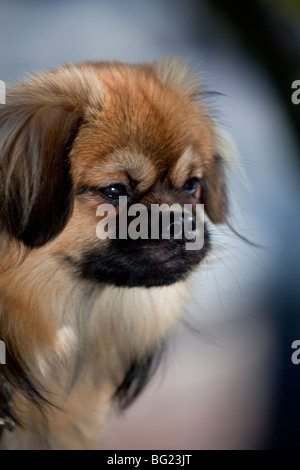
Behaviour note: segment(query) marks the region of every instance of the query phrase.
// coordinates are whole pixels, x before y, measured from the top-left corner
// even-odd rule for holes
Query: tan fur
[[[196,96],[203,89],[184,61],[168,61],[134,66],[117,63],[88,63],[63,67],[33,76],[9,89],[6,108],[0,110],[0,193],[3,203],[0,213],[1,234],[0,239],[0,312],[1,336],[9,340],[45,391],[46,397],[53,405],[46,405],[43,414],[18,390],[12,397],[11,405],[25,426],[10,434],[6,430],[0,445],[4,448],[99,448],[106,427],[117,383],[121,382],[133,359],[149,353],[170,334],[180,320],[188,294],[188,280],[167,287],[141,288],[120,288],[109,286],[97,286],[76,277],[64,260],[66,256],[79,261],[83,249],[97,247],[100,243],[96,236],[96,209],[104,200],[97,192],[79,193],[82,188],[104,187],[114,183],[128,183],[128,174],[135,180],[141,196],[139,202],[146,203],[153,197],[159,200],[159,193],[148,195],[156,183],[172,185],[179,191],[188,178],[207,176],[210,182],[209,193],[213,200],[208,203],[208,214],[214,222],[223,222],[226,211],[225,203],[220,202],[223,178],[215,158],[220,146],[216,141],[217,130],[207,108]],[[45,202],[50,192],[55,200],[56,186],[62,189],[65,176],[59,169],[60,161],[66,157],[64,145],[67,138],[74,195],[79,192],[56,233],[28,252],[19,233],[33,222],[42,226],[45,221],[41,215],[50,208]],[[73,385],[72,377],[78,352],[82,353],[83,370],[78,381]],[[8,223],[12,201],[20,203],[20,228],[13,219]],[[89,355],[83,354],[86,347]]]
[[[89,360],[85,365],[83,376],[70,395],[65,393],[69,380],[68,371],[72,370],[72,356],[82,345],[77,335],[78,326],[74,311],[80,305],[83,287],[76,282],[72,284],[53,259],[40,253],[43,249],[29,255],[19,269],[15,267],[7,272],[1,280],[6,286],[6,297],[10,311],[14,314],[8,326],[21,335],[15,339],[22,344],[22,352],[27,363],[34,368],[39,380],[51,391],[47,397],[59,410],[51,406],[46,410],[47,424],[45,429],[44,420],[30,404],[18,395],[14,398],[13,403],[21,419],[32,432],[20,429],[12,435],[8,434],[8,447],[23,448],[22,442],[26,439],[26,448],[98,448],[105,431],[105,424],[111,410],[111,400],[115,390],[114,383],[116,378],[122,379],[123,371],[127,369],[133,356],[148,352],[170,333],[177,323],[186,300],[187,291],[184,283],[171,287],[154,288],[147,290],[137,288],[131,289],[120,289],[107,286],[95,300],[92,309],[85,320],[85,334],[91,350],[98,361]],[[95,390],[93,382],[97,376],[101,376],[101,381]],[[108,363],[112,366],[107,370]],[[29,312],[29,316],[23,316]]]

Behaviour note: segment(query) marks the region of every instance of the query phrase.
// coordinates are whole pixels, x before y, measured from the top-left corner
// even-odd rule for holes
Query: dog
[[[225,170],[228,147],[224,133],[207,104],[205,90],[198,77],[183,59],[163,59],[143,64],[126,64],[118,62],[88,62],[63,66],[28,77],[7,89],[6,104],[0,107],[0,337],[6,348],[6,363],[0,366],[0,419],[1,429],[0,449],[99,449],[103,441],[109,420],[116,407],[125,408],[138,396],[155,370],[169,337],[181,320],[189,294],[193,275],[209,252],[212,245],[207,222],[219,225],[227,220],[228,204]],[[147,208],[154,204],[189,204],[192,208],[190,218],[194,224],[196,204],[203,204],[205,209],[204,242],[200,249],[189,251],[185,249],[185,236],[180,241],[172,234],[168,240],[159,235],[158,239],[100,239],[96,236],[97,208],[110,203],[115,209],[117,219],[120,197],[126,197],[128,209],[136,202]]]

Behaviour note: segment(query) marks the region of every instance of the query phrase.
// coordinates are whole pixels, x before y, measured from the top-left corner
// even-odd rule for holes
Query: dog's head
[[[145,286],[166,285],[185,278],[204,257],[209,247],[209,236],[205,226],[196,227],[196,204],[203,204],[207,215],[213,223],[224,223],[227,210],[227,200],[220,132],[201,96],[202,90],[184,62],[161,62],[137,66],[118,63],[88,63],[63,67],[32,77],[11,89],[7,97],[7,104],[0,107],[0,222],[2,231],[29,248],[43,250],[61,258],[76,275],[94,282],[125,286]],[[165,237],[159,223],[158,236],[151,240],[151,228],[155,223],[151,218],[151,207],[162,204],[182,206],[187,204],[190,209],[188,217],[171,215],[168,225],[170,237]],[[120,236],[120,230],[139,225],[130,212],[133,204],[141,204],[149,216],[147,224],[148,236],[133,239],[127,236]],[[115,218],[115,237],[98,240],[96,229],[100,220],[97,210],[104,204],[111,204]],[[187,250],[188,234],[196,234],[199,229],[204,231],[204,243],[198,250]],[[121,196],[126,196],[126,223],[119,205]],[[175,236],[179,225],[182,237]]]

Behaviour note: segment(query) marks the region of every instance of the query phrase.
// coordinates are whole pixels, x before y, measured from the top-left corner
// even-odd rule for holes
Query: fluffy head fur
[[[161,240],[149,244],[98,240],[95,233],[97,206],[106,201],[103,190],[113,184],[122,184],[133,202],[141,202],[147,206],[153,203],[204,203],[207,216],[215,223],[222,223],[228,211],[222,149],[219,130],[201,96],[203,91],[197,79],[184,62],[163,60],[152,64],[134,65],[100,62],[66,66],[34,76],[9,89],[6,104],[0,110],[0,334],[7,347],[7,364],[0,366],[0,415],[14,419],[18,426],[12,435],[5,429],[0,446],[8,448],[98,448],[113,404],[118,399],[124,407],[140,392],[169,334],[179,321],[186,299],[190,272],[197,267],[209,248],[208,232],[203,249],[189,257],[174,240],[168,246]],[[186,181],[193,177],[202,182],[192,195],[184,190]],[[170,263],[158,261],[169,250],[177,254]]]

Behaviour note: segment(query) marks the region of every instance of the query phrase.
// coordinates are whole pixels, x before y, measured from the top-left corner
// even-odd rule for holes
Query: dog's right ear
[[[61,105],[57,102],[42,102],[32,93],[29,100],[24,99],[20,94],[7,99],[7,104],[0,107],[0,228],[13,237],[21,241],[28,247],[40,247],[52,239],[62,231],[70,217],[73,209],[73,188],[70,170],[69,154],[80,124],[80,116],[71,108]]]

